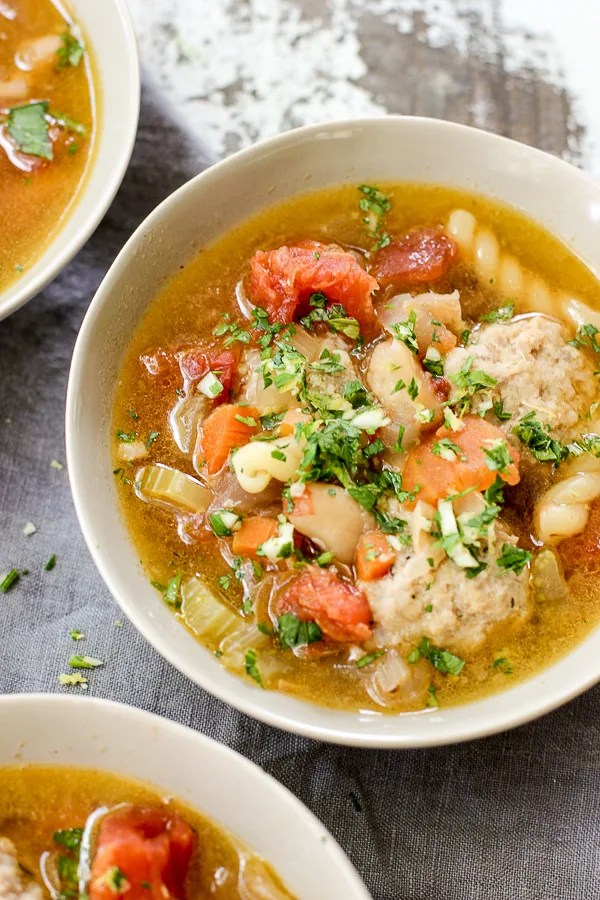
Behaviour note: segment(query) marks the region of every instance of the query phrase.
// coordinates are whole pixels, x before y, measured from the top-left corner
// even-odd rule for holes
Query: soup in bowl
[[[112,0],[104,5],[102,14],[87,0],[80,0],[68,5],[48,0],[7,0],[0,5],[0,25],[3,39],[0,43],[0,176],[3,188],[0,203],[3,226],[0,242],[0,318],[14,310],[47,282],[88,237],[114,195],[128,162],[137,123],[139,84],[137,56],[128,14],[119,0]],[[115,102],[119,85],[119,124],[104,116],[104,106]]]
[[[213,896],[224,900],[322,900],[339,894],[356,900],[368,900],[369,895],[339,847],[321,825],[292,795],[243,757],[190,730],[130,708],[87,698],[39,696],[0,699],[0,882],[3,896],[25,900],[85,896],[92,900],[125,897],[135,900],[151,896],[175,900]]]
[[[340,128],[304,130],[230,160],[175,194],[124,252],[98,296],[76,352],[69,396],[86,384],[80,347],[97,347],[114,392],[104,388],[94,412],[71,407],[68,417],[69,460],[77,504],[90,417],[102,422],[102,443],[95,458],[112,471],[111,502],[149,585],[133,604],[134,618],[163,652],[176,661],[199,679],[219,665],[247,683],[233,702],[280,724],[328,737],[368,743],[433,743],[503,726],[540,710],[539,687],[591,641],[598,618],[596,505],[600,496],[597,369],[600,285],[536,196],[546,168],[579,184],[583,197],[597,189],[575,170],[521,146],[454,125],[394,119]],[[174,224],[158,271],[143,271],[145,297],[132,303],[126,280],[141,269],[142,248]],[[99,528],[96,554],[111,586],[122,559],[106,564],[105,532],[92,512],[82,515],[84,530]],[[149,621],[159,603],[183,627],[178,638]],[[492,155],[469,175],[461,167],[482,140]],[[453,139],[445,156],[418,150],[437,132]],[[218,183],[236,210],[236,217],[211,204]],[[367,160],[365,134],[390,146]],[[199,641],[214,657],[199,664],[189,641]],[[195,204],[214,211],[208,222],[190,214]],[[504,694],[525,698],[508,716]],[[480,710],[495,725],[474,725]],[[538,180],[527,186],[527,170],[537,167]],[[504,158],[513,164],[500,171],[493,163]],[[196,233],[202,250],[190,252]],[[537,683],[537,704],[527,693]],[[559,700],[552,687],[546,703]]]

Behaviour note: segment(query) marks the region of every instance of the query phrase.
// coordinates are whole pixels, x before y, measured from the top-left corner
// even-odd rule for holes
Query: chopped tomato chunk
[[[376,328],[377,320],[373,310],[371,295],[378,287],[377,281],[363,269],[352,254],[345,252],[339,247],[313,242],[307,242],[296,246],[284,246],[271,251],[258,251],[251,260],[250,294],[253,302],[266,310],[271,321],[286,324],[292,322],[298,308],[307,307],[310,294],[323,291],[330,303],[342,304],[348,316],[356,318],[364,330],[371,331]]]
[[[275,606],[277,616],[290,613],[295,615],[302,621],[315,621],[320,627],[324,635],[337,642],[363,641],[371,636],[371,612],[366,598],[362,591],[340,578],[334,570],[308,566],[302,574],[289,583],[277,600]]]
[[[286,515],[307,516],[315,514],[315,508],[312,494],[309,485],[305,485],[304,491],[300,496],[288,498],[284,496],[283,503],[283,510]]]
[[[104,817],[99,828],[97,849],[93,860],[89,896],[90,900],[114,900],[124,896],[129,900],[184,900],[186,880],[195,842],[191,827],[179,816],[162,810],[131,807]]]
[[[557,547],[565,568],[569,571],[576,568],[592,572],[600,570],[600,502],[596,501],[591,505],[588,521],[585,529],[582,533],[562,541]]]
[[[497,474],[508,484],[513,485],[518,483],[520,479],[518,468],[520,454],[506,440],[504,433],[500,429],[478,416],[466,416],[462,419],[464,430],[454,431],[443,426],[427,437],[408,454],[403,474],[403,488],[412,492],[420,485],[417,499],[433,504],[449,495],[471,488],[483,491],[494,483]],[[488,465],[491,461],[484,451],[494,448],[495,441],[506,443],[511,461],[503,472]],[[440,450],[439,442],[444,439],[459,447],[454,459],[447,459],[435,452],[434,448]]]
[[[457,244],[444,233],[443,229],[438,228],[424,228],[409,232],[404,238],[392,242],[377,253],[374,260],[373,273],[381,285],[395,284],[416,285],[434,281],[444,276],[458,252]]]
[[[240,355],[238,349],[210,350],[192,350],[184,351],[179,354],[179,364],[183,375],[186,380],[195,381],[203,378],[208,372],[212,372],[220,381],[225,390],[215,398],[215,402],[222,402],[228,398],[239,362]]]
[[[383,532],[371,531],[360,536],[356,551],[355,564],[358,578],[363,581],[374,581],[386,576],[390,571],[395,559],[395,554]]]
[[[260,430],[259,417],[259,411],[256,407],[226,404],[217,408],[204,420],[201,443],[203,455],[207,465],[207,471],[209,475],[216,474],[226,463],[231,450],[245,445],[249,442],[250,438]]]

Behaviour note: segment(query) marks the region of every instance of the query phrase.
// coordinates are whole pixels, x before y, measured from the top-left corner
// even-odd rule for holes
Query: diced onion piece
[[[269,871],[265,863],[259,858],[244,854],[242,857],[237,887],[241,900],[291,900],[291,895],[276,882],[275,877]]]
[[[48,34],[37,37],[28,39],[20,43],[15,54],[15,62],[18,68],[24,71],[31,71],[42,66],[47,66],[55,64],[57,57],[57,53],[62,45],[61,36],[54,34]]]
[[[381,658],[363,670],[365,679],[364,683],[369,696],[379,705],[386,708],[401,708],[413,703],[426,693],[429,682],[425,672],[421,667],[408,664],[395,648],[389,648]]]
[[[361,430],[370,431],[374,431],[381,427],[391,424],[391,420],[382,408],[378,407],[373,407],[357,413],[350,421],[352,425]]]
[[[438,508],[440,515],[440,523],[443,537],[458,533],[458,528],[451,501],[449,500],[440,500],[438,503]]]
[[[147,455],[148,451],[143,441],[124,442],[123,441],[118,444],[118,455],[121,460],[127,462],[142,458]]]
[[[198,391],[203,394],[208,398],[212,400],[219,396],[224,390],[222,383],[213,372],[208,372],[200,381],[197,386]]]
[[[432,539],[429,533],[432,527],[432,520],[435,513],[434,507],[420,500],[416,503],[411,520],[411,534],[413,547],[417,553],[428,550],[432,542]]]
[[[174,439],[179,449],[184,453],[189,453],[196,435],[198,423],[206,414],[208,407],[208,402],[204,395],[191,392],[188,396],[181,398],[173,408],[169,417],[170,428]]]
[[[462,431],[465,427],[464,423],[448,406],[444,411],[444,422],[447,428],[449,428],[455,432]]]
[[[148,466],[143,468],[137,473],[136,483],[138,492],[145,499],[164,503],[178,511],[197,514],[205,512],[211,501],[211,492],[198,481],[190,476],[173,468],[158,466]]]
[[[223,655],[223,662],[229,667],[240,670],[244,668],[246,652],[251,649],[258,650],[270,644],[270,637],[261,632],[254,623],[236,617],[236,628],[220,642],[219,649]]]
[[[294,532],[294,526],[289,522],[284,522],[279,523],[277,535],[264,542],[259,548],[267,559],[272,562],[276,562],[278,559],[289,556],[293,548]]]
[[[212,642],[219,643],[229,635],[234,633],[240,626],[246,623],[212,593],[201,580],[196,577],[192,577],[182,585],[181,590],[182,604],[181,613],[185,621],[195,634]]]
[[[532,590],[536,602],[566,604],[569,600],[569,592],[556,554],[551,549],[544,549],[535,556],[532,566]]]
[[[300,326],[295,325],[295,334],[291,337],[290,342],[294,348],[304,356],[310,362],[314,362],[320,355],[323,349],[323,344],[319,339],[310,334],[307,330]]]
[[[321,483],[312,483],[306,487],[313,505],[314,513],[307,515],[298,515],[290,511],[288,518],[298,532],[309,538],[326,551],[331,551],[338,560],[349,565],[353,562],[358,540],[363,531],[373,526],[371,517],[343,488]]]

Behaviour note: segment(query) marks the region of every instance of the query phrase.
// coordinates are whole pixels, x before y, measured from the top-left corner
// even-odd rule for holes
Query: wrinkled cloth
[[[65,463],[63,417],[69,363],[77,332],[94,291],[126,238],[159,201],[211,161],[201,147],[192,144],[153,95],[144,94],[141,127],[130,169],[115,201],[93,238],[51,286],[0,326],[0,573],[15,567],[30,570],[13,589],[0,597],[0,692],[66,691],[57,680],[73,651],[104,658],[106,666],[88,674],[91,695],[122,701],[167,717],[205,733],[244,754],[291,789],[330,829],[359,871],[376,900],[589,900],[600,897],[600,688],[593,689],[554,714],[504,735],[448,748],[385,752],[339,748],[296,737],[253,721],[208,695],[161,658],[124,618],[95,569],[81,535],[70,496],[67,471],[51,467],[51,459]],[[67,635],[73,627],[87,634],[86,641],[75,644]],[[27,538],[21,531],[30,520],[38,531]],[[43,565],[55,553],[56,567],[46,573]]]

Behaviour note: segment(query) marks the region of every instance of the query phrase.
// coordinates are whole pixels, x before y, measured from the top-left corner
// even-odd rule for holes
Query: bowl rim
[[[138,46],[131,13],[125,0],[112,0],[121,22],[127,46],[125,63],[130,81],[134,110],[119,153],[118,165],[112,168],[103,193],[103,200],[93,207],[84,225],[65,245],[59,253],[55,252],[55,245],[60,239],[65,223],[63,222],[49,243],[34,261],[36,265],[47,259],[48,263],[35,277],[23,284],[21,289],[16,288],[10,300],[4,303],[0,293],[0,321],[11,315],[40,293],[68,264],[89,239],[100,223],[114,199],[128,168],[137,135],[141,101],[141,78]],[[86,183],[96,164],[95,156],[97,148],[92,153],[90,167],[74,198],[69,216],[84,198]],[[93,51],[93,36],[89,36]],[[104,98],[100,97],[101,105]]]
[[[546,152],[506,137],[471,126],[429,117],[390,115],[339,120],[296,128],[241,150],[202,171],[182,185],[160,203],[128,239],[105,276],[91,302],[80,329],[74,349],[68,381],[65,424],[67,465],[74,504],[82,533],[95,564],[111,594],[135,627],[161,655],[194,683],[236,709],[264,723],[301,736],[339,745],[384,749],[408,749],[450,745],[507,731],[534,720],[559,707],[600,682],[600,659],[595,671],[572,678],[548,696],[520,707],[514,703],[510,713],[485,714],[485,705],[494,695],[452,709],[481,708],[482,715],[474,722],[445,722],[442,735],[433,731],[422,731],[418,736],[394,733],[365,734],[348,727],[335,725],[325,727],[304,721],[287,712],[283,713],[267,708],[252,696],[248,697],[235,690],[236,676],[231,683],[214,683],[209,673],[179,658],[159,629],[138,613],[136,604],[119,590],[115,568],[104,561],[94,531],[94,516],[88,514],[85,498],[85,483],[78,473],[78,451],[75,421],[80,371],[84,364],[87,344],[93,335],[97,318],[112,292],[112,281],[142,238],[153,230],[186,193],[218,172],[222,176],[242,163],[249,163],[267,153],[298,141],[331,131],[361,129],[387,122],[390,126],[421,127],[437,132],[462,133],[469,139],[517,148],[528,157],[537,160],[595,192],[600,192],[600,183],[579,168]],[[544,673],[547,669],[500,693],[513,692]],[[553,665],[570,656],[589,639],[592,633]]]
[[[328,855],[332,855],[335,868],[344,874],[346,881],[353,887],[355,900],[373,900],[357,870],[337,840],[320,820],[292,791],[247,757],[235,750],[195,729],[154,713],[120,702],[109,699],[68,694],[25,693],[0,696],[0,721],[5,710],[11,709],[18,713],[22,707],[30,720],[34,719],[36,710],[42,706],[46,712],[50,706],[68,715],[85,710],[87,714],[93,709],[94,737],[98,737],[98,732],[110,732],[109,742],[118,742],[120,732],[119,721],[123,719],[148,730],[152,727],[159,732],[172,735],[176,740],[185,738],[197,744],[200,752],[205,751],[221,758],[230,769],[236,768],[246,772],[249,781],[258,781],[266,789],[286,815],[294,815],[301,824],[303,831],[317,842],[326,837]],[[7,765],[64,765],[60,762],[56,763],[26,759]],[[201,804],[192,803],[178,794],[178,798],[204,814]],[[151,786],[161,789],[160,780],[148,782]],[[115,769],[99,767],[98,769],[120,775]],[[90,768],[83,761],[72,765],[80,768]],[[269,859],[270,864],[277,872],[277,863]],[[217,826],[228,829],[217,822]],[[87,737],[84,733],[83,746]],[[6,767],[0,762],[0,769]]]

